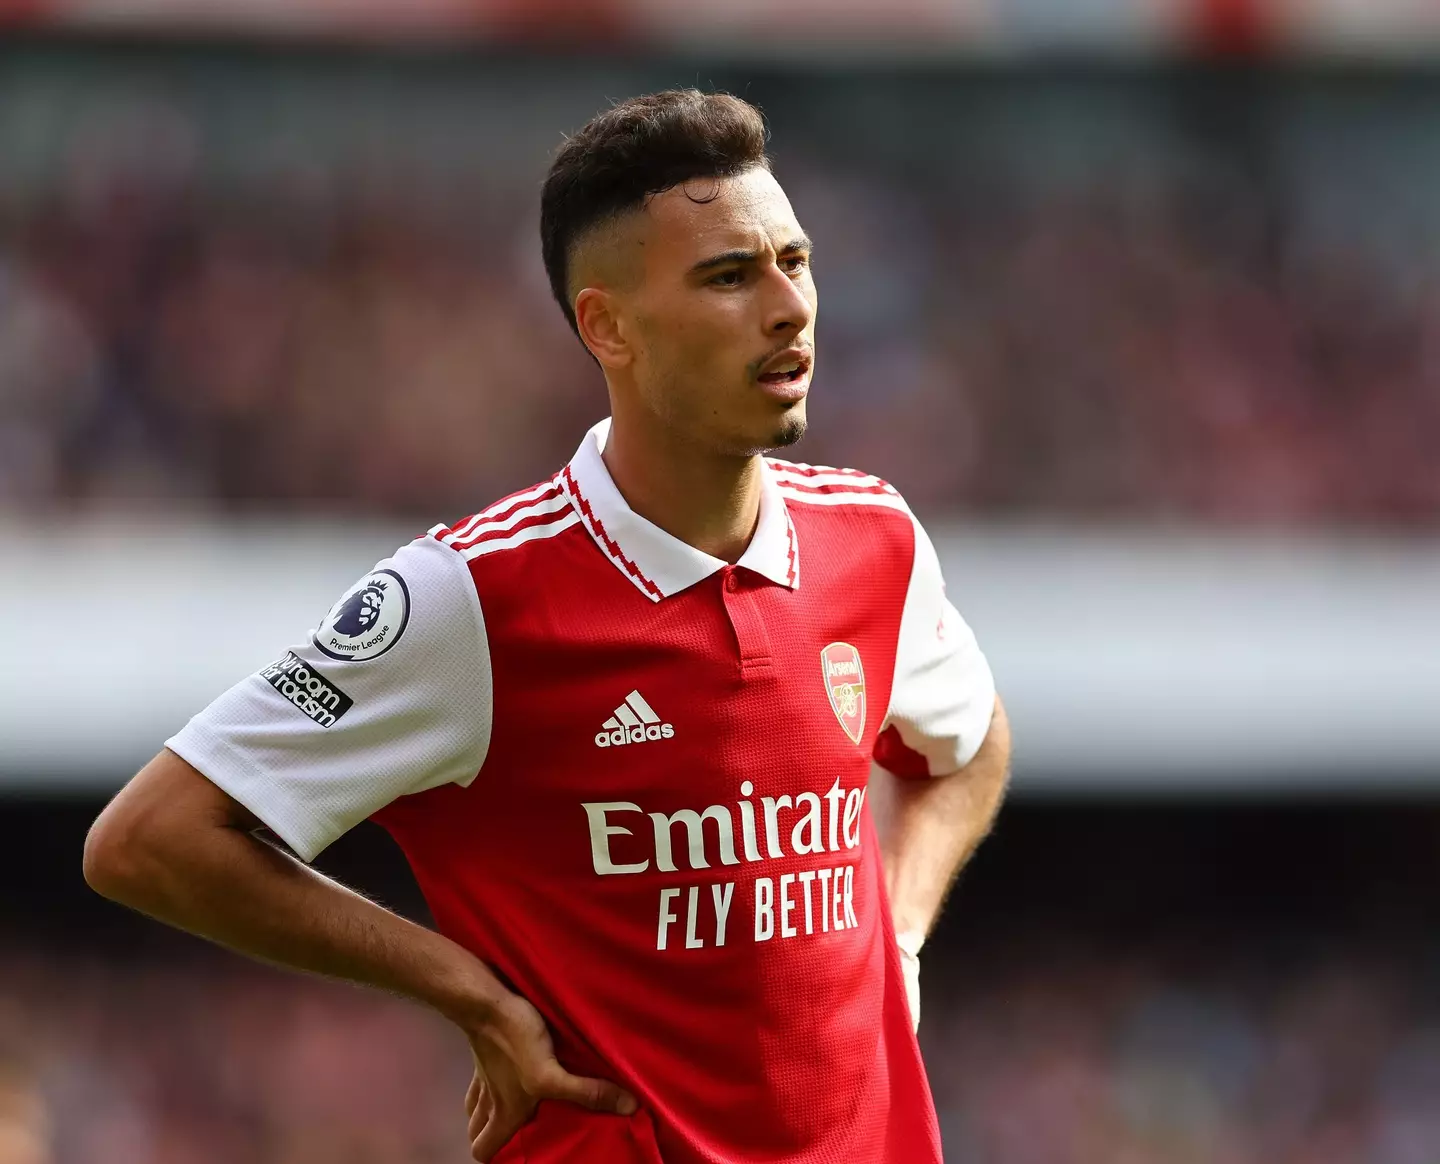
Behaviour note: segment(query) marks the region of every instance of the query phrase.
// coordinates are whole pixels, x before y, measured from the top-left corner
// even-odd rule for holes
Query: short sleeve
[[[318,628],[269,666],[235,685],[198,714],[165,745],[250,810],[307,862],[363,819],[399,797],[449,783],[468,785],[480,770],[489,744],[493,703],[488,645],[478,595],[462,556],[428,536],[385,559],[340,597]]]
[[[915,541],[911,575],[900,626],[890,707],[875,746],[874,759],[880,766],[900,776],[944,775],[962,769],[977,753],[989,729],[996,696],[993,675],[971,629],[948,599],[936,551],[925,529],[912,517]]]

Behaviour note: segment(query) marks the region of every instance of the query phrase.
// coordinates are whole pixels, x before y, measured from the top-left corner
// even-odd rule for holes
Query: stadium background
[[[1433,1164],[1440,1152],[1440,178],[1440,11],[1416,0],[929,0],[692,6],[653,0],[448,0],[217,5],[196,0],[0,0],[0,914],[0,1164],[458,1164],[465,1156],[459,1105],[469,1070],[458,1038],[423,1014],[382,998],[253,967],[125,914],[87,893],[78,874],[82,834],[108,794],[211,694],[272,657],[357,573],[404,538],[553,471],[603,409],[602,387],[547,298],[535,240],[536,193],[549,150],[607,100],[669,84],[727,87],[760,103],[772,121],[777,170],[815,240],[823,310],[808,461],[859,465],[892,479],[936,533],[955,599],[979,630],[1010,706],[1018,742],[1014,794],[926,952],[924,1047],[950,1160],[988,1164]],[[362,827],[321,863],[406,912],[422,912],[401,859],[379,831]]]

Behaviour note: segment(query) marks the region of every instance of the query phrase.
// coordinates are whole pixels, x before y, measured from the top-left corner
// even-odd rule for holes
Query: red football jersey
[[[250,808],[306,859],[370,814],[399,841],[442,931],[478,955],[544,1014],[567,1070],[612,1079],[636,1094],[642,1110],[628,1119],[547,1101],[497,1159],[518,1164],[582,1161],[598,1164],[853,1164],[940,1161],[938,1127],[913,1028],[865,791],[873,761],[907,777],[963,768],[981,744],[994,706],[994,681],[968,627],[945,598],[934,549],[896,491],[875,476],[767,461],[757,532],[733,567],[680,542],[630,510],[603,466],[603,422],[556,477],[404,547],[345,594],[310,638],[204,710],[168,745]]]

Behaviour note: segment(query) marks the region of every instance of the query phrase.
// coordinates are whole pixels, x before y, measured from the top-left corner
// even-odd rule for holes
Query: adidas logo
[[[610,747],[673,738],[675,729],[671,723],[661,723],[659,716],[637,690],[632,690],[621,705],[616,708],[613,716],[605,721],[600,732],[595,735],[595,744],[599,747]]]

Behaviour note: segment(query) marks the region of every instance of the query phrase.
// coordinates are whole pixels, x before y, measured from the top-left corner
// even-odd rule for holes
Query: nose
[[[808,327],[813,318],[814,308],[808,296],[809,280],[793,278],[778,266],[773,266],[764,272],[766,287],[764,329],[768,336],[779,337],[799,334]]]

